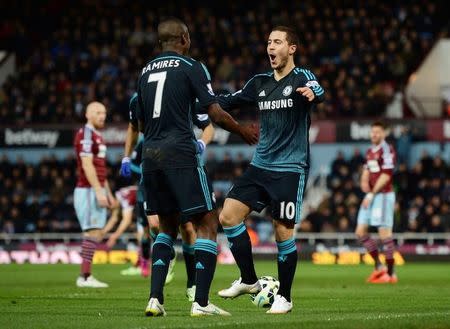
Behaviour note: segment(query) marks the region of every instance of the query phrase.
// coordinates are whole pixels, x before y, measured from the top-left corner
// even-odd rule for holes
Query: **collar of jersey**
[[[90,129],[95,132],[95,133],[100,135],[101,134],[98,130],[94,128],[94,126],[88,123],[87,123],[84,125]]]
[[[379,151],[386,142],[385,141],[384,139],[379,145],[376,145],[372,144],[371,152],[375,153],[375,152]]]
[[[272,77],[274,81],[278,83],[282,81],[293,73],[295,69],[297,67],[294,67],[294,69],[292,69],[289,73],[279,80],[276,80],[275,75],[273,70],[272,75],[271,77]]]

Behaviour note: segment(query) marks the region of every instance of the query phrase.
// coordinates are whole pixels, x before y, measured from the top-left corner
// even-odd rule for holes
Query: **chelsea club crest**
[[[285,87],[282,93],[285,96],[289,96],[291,94],[292,90],[292,86],[290,85],[289,85]]]

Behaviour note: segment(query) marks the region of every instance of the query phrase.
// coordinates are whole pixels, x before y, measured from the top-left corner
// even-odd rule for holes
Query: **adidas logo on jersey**
[[[265,91],[266,90],[262,90],[259,94],[259,95],[257,96],[262,97],[266,96]]]

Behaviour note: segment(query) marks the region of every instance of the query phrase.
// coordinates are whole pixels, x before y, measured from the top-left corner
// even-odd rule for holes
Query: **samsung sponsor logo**
[[[268,101],[262,101],[258,102],[259,108],[261,110],[269,110],[287,108],[292,108],[294,105],[293,101],[290,97],[289,99],[283,99]]]
[[[11,146],[16,145],[44,145],[50,148],[55,147],[57,143],[60,133],[57,131],[52,131],[44,130],[38,131],[31,129],[25,129],[17,131],[14,131],[10,129],[5,129],[4,141],[5,145]]]

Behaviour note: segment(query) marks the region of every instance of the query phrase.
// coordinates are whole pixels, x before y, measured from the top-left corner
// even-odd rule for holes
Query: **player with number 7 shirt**
[[[143,68],[137,85],[137,114],[140,129],[144,135],[142,158],[142,177],[146,195],[145,206],[147,215],[158,214],[160,219],[160,231],[153,245],[151,288],[149,300],[145,312],[147,316],[165,316],[163,287],[170,260],[173,254],[173,245],[178,233],[179,220],[188,218],[193,222],[197,232],[197,239],[194,246],[196,270],[196,296],[191,308],[191,316],[216,315],[228,315],[230,314],[209,302],[209,290],[215,270],[217,255],[217,247],[216,236],[219,222],[211,183],[206,172],[192,127],[192,113],[197,98],[201,107],[206,109],[211,120],[223,128],[239,135],[249,144],[255,144],[258,139],[258,133],[255,127],[241,125],[221,108],[212,89],[209,72],[203,64],[187,56],[191,44],[188,28],[182,21],[176,18],[169,18],[158,24],[158,36],[162,51]]]

